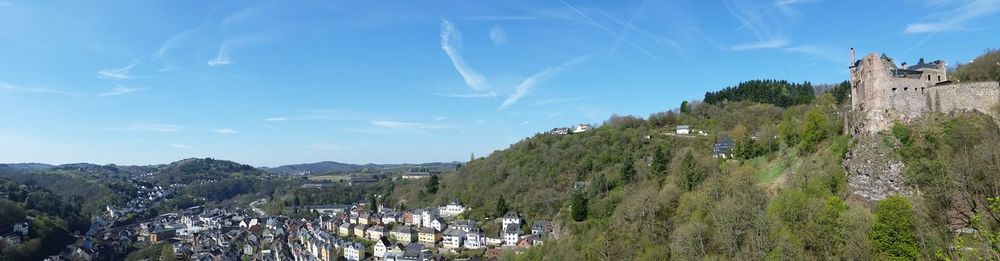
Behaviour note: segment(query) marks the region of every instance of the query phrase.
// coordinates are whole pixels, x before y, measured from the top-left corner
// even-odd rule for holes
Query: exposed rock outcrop
[[[912,195],[913,190],[905,184],[905,165],[893,151],[893,147],[885,143],[879,135],[855,136],[853,147],[848,152],[843,162],[848,174],[848,185],[852,194],[869,201],[878,201],[895,194]]]

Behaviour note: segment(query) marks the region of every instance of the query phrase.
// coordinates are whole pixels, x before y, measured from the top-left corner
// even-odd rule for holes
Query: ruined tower
[[[991,108],[1000,100],[1000,88],[996,82],[963,83],[959,84],[949,82],[945,63],[939,60],[928,63],[921,58],[916,65],[905,67],[897,66],[893,59],[881,53],[872,53],[856,61],[850,66],[852,107],[846,120],[846,130],[853,135],[865,134],[888,130],[894,122],[908,123],[920,118],[928,112],[937,111],[946,113],[965,110],[974,110],[993,115]],[[853,61],[854,51],[852,47],[851,54]]]

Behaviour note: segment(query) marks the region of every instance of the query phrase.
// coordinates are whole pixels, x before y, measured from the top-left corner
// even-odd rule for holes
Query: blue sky
[[[830,83],[846,80],[850,46],[863,53],[885,52],[901,61],[914,61],[921,56],[953,62],[968,61],[989,48],[998,48],[1000,0],[847,1],[817,0],[629,1],[106,1],[0,1],[0,111],[0,162],[156,164],[191,157],[219,157],[259,166],[330,160],[353,163],[390,163],[468,160],[470,153],[484,155],[538,132],[578,123],[599,123],[614,113],[644,116],[676,107],[683,100],[700,100],[704,93],[751,79],[768,78]]]

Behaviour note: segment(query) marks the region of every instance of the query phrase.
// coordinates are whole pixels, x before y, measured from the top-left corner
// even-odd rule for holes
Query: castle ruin
[[[852,48],[851,82],[852,110],[846,120],[845,129],[853,135],[876,133],[890,128],[894,122],[908,123],[918,119],[930,112],[938,112],[949,113],[961,111],[977,111],[995,116],[992,109],[1000,99],[1000,85],[996,82],[984,82],[962,83],[952,81],[948,78],[946,64],[940,60],[927,63],[921,58],[917,64],[907,67],[905,62],[898,67],[894,60],[884,54],[872,53],[859,60],[854,60],[854,51]]]
[[[933,112],[952,113],[964,111],[977,111],[988,114],[996,118],[997,114],[993,109],[1000,100],[1000,85],[996,82],[960,82],[949,80],[945,63],[939,60],[927,63],[922,58],[917,64],[907,67],[905,63],[898,66],[892,58],[880,53],[872,53],[857,61],[851,48],[851,110],[845,116],[845,131],[854,137],[853,145],[845,156],[843,164],[848,174],[848,183],[853,195],[869,201],[878,201],[893,194],[912,195],[913,189],[906,186],[904,175],[906,166],[881,139],[873,134],[890,129],[895,122],[909,123],[916,121]]]

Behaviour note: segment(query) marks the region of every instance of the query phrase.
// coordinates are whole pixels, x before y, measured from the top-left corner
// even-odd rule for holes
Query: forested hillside
[[[980,114],[930,115],[917,126],[898,125],[891,133],[879,134],[879,138],[907,163],[907,182],[921,192],[908,197],[896,196],[873,203],[852,196],[842,158],[852,145],[851,137],[843,135],[843,113],[850,104],[847,83],[833,85],[815,98],[809,83],[791,84],[781,81],[753,81],[709,95],[713,103],[685,103],[680,110],[653,114],[646,119],[630,116],[614,116],[593,131],[569,135],[539,134],[471,162],[458,171],[442,175],[437,185],[422,181],[402,181],[390,199],[411,206],[438,205],[454,197],[469,204],[472,210],[465,215],[478,219],[500,217],[507,209],[521,212],[529,219],[554,219],[560,227],[560,238],[519,255],[505,255],[504,259],[533,260],[662,260],[666,259],[783,260],[844,259],[848,260],[921,259],[996,259],[1000,244],[996,242],[1000,213],[1000,179],[993,174],[1000,173],[1000,129],[992,118]],[[722,159],[711,156],[713,144],[725,137],[735,140],[734,158]],[[690,125],[709,134],[685,136],[672,134],[676,125]]]
[[[89,224],[88,218],[80,214],[80,209],[83,202],[82,198],[75,198],[72,203],[64,202],[60,196],[48,190],[35,185],[20,185],[5,178],[0,178],[0,203],[0,235],[7,236],[15,236],[20,234],[12,230],[15,224],[28,224],[29,231],[27,235],[22,236],[21,244],[16,247],[9,247],[6,241],[0,240],[0,260],[40,260],[55,252],[59,251],[66,245],[76,240],[71,234],[85,231]]]

